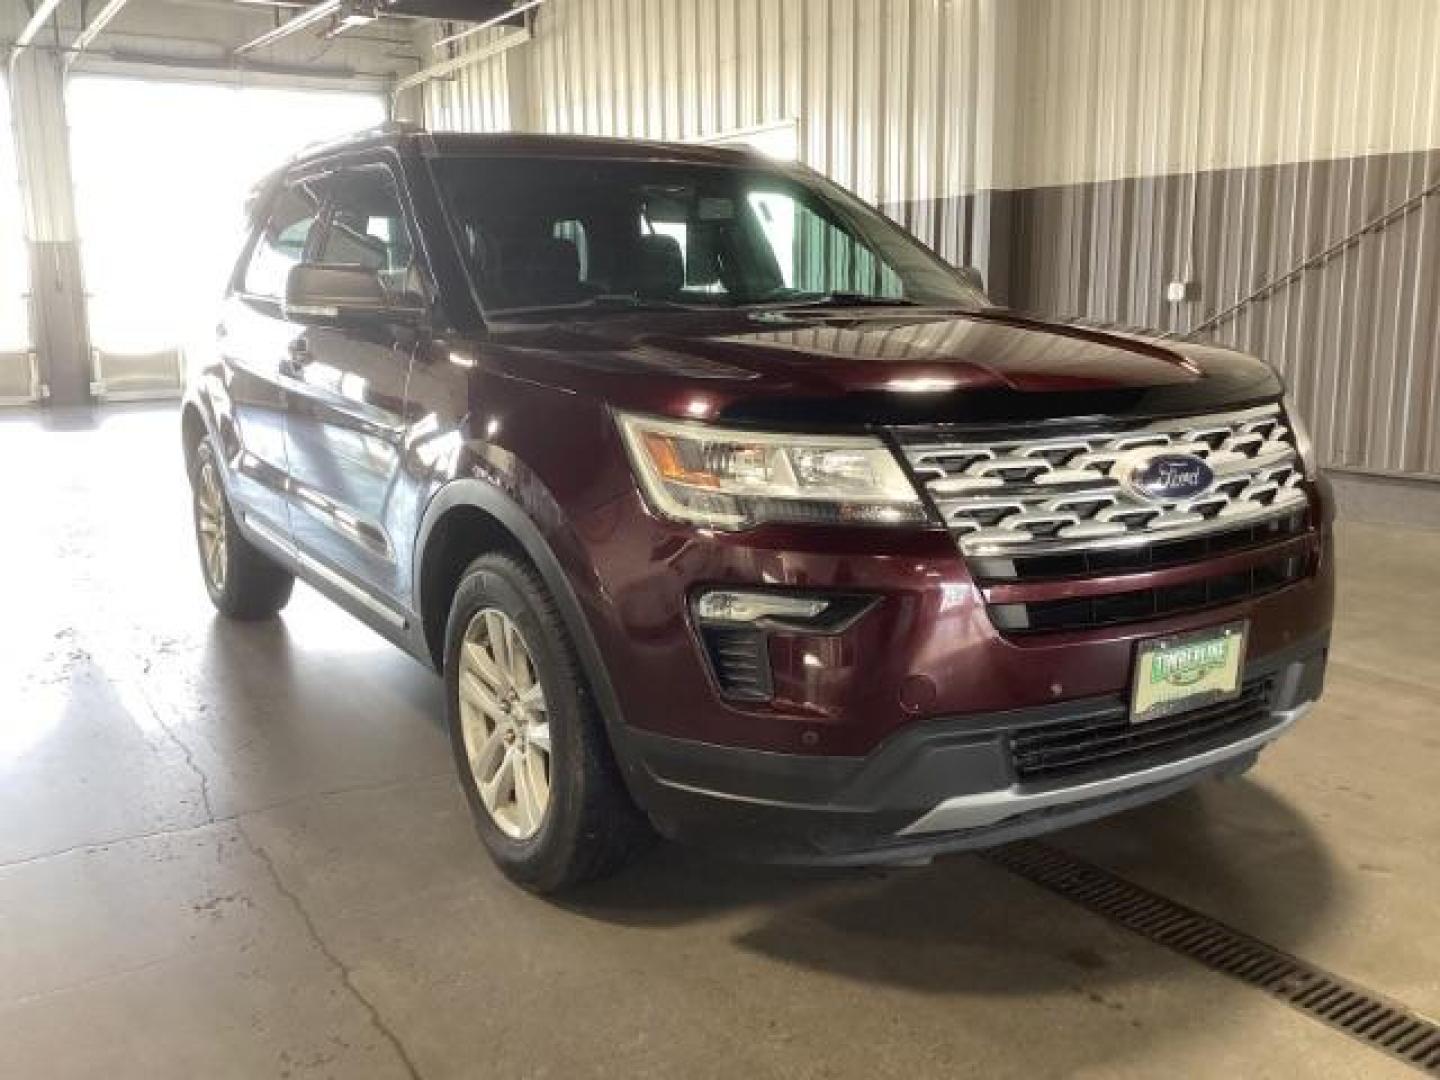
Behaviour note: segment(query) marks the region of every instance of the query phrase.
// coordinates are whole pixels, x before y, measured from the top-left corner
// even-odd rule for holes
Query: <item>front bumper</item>
[[[1262,748],[1285,732],[1321,694],[1329,634],[1321,634],[1248,665],[1244,681],[1270,680],[1267,710],[1245,729],[1160,752],[1126,758],[1122,765],[1048,783],[1026,783],[1017,777],[1010,754],[1010,732],[1059,723],[1087,710],[1115,707],[1118,698],[1100,698],[929,722],[906,727],[865,757],[809,756],[734,748],[632,730],[632,750],[641,765],[641,801],[663,834],[754,859],[836,865],[907,861],[949,851],[989,846],[1074,825],[1173,794],[1209,776],[1234,774],[1248,768]]]

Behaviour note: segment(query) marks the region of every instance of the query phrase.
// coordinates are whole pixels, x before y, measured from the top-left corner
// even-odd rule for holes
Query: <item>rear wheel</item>
[[[212,602],[221,613],[238,620],[257,620],[273,617],[287,604],[293,589],[294,577],[253,545],[240,533],[225,495],[220,476],[220,465],[211,440],[206,437],[197,449],[192,479],[194,524],[204,581]]]
[[[479,835],[499,867],[515,881],[537,892],[554,892],[615,871],[652,837],[648,823],[630,800],[611,753],[602,722],[590,700],[567,633],[549,592],[531,567],[503,554],[489,554],[476,559],[466,570],[455,593],[447,626],[445,666],[448,723],[455,760]]]

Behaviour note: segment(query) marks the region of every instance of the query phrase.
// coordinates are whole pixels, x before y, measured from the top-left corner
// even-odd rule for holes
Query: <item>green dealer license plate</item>
[[[1141,643],[1138,648],[1131,704],[1131,723],[1140,723],[1222,701],[1238,696],[1246,648],[1247,622],[1237,622],[1200,631],[1149,640]]]

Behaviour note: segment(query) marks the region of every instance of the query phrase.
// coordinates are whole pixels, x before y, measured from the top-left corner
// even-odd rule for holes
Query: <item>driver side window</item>
[[[376,271],[387,289],[394,296],[423,295],[424,285],[394,178],[389,169],[383,166],[367,166],[344,173],[335,185],[329,224],[316,260],[323,264],[359,266]]]
[[[253,296],[273,300],[283,298],[289,269],[301,262],[311,233],[318,219],[323,199],[322,193],[314,183],[303,182],[289,185],[278,195],[262,232],[256,243],[243,279],[243,291]]]

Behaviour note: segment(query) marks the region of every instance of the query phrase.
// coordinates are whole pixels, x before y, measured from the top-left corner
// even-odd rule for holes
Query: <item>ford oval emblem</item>
[[[1194,454],[1161,452],[1142,458],[1131,465],[1125,480],[1128,487],[1137,494],[1154,501],[1182,501],[1192,499],[1206,492],[1214,482],[1214,472],[1204,460]]]

